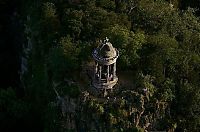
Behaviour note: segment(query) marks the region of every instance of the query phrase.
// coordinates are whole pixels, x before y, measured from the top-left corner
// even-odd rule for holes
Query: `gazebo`
[[[100,44],[96,49],[95,48],[92,54],[95,61],[94,72],[94,76],[92,82],[93,86],[99,91],[103,91],[104,92],[104,96],[106,96],[107,92],[107,90],[111,90],[112,92],[113,87],[117,82],[118,81],[118,77],[116,75],[116,63],[117,59],[119,56],[119,51],[115,48],[112,45],[109,41],[107,37],[106,38],[103,42],[102,40]]]

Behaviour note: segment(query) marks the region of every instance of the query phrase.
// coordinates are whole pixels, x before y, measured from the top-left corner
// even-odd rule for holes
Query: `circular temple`
[[[95,61],[94,72],[94,76],[92,82],[93,86],[100,91],[104,91],[112,89],[116,84],[118,80],[118,78],[116,75],[116,61],[119,56],[119,51],[115,48],[114,48],[110,42],[109,43],[107,37],[101,44],[101,45],[96,48],[93,52],[92,54]]]
[[[115,63],[119,55],[119,51],[115,48],[114,48],[110,42],[106,42],[104,43],[103,43],[93,51],[93,55],[92,53],[94,59],[99,63],[105,65],[109,65]]]

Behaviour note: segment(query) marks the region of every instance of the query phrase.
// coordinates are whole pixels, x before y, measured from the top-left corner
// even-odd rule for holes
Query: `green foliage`
[[[81,120],[86,120],[85,126],[84,130],[88,131],[94,127],[99,130],[118,131],[139,131],[164,130],[168,131],[176,129],[176,131],[199,131],[200,119],[199,111],[200,106],[199,102],[200,56],[200,29],[199,20],[194,9],[189,8],[182,11],[178,9],[179,4],[188,3],[177,0],[172,0],[173,8],[168,1],[160,0],[131,0],[127,1],[101,0],[81,0],[76,2],[60,0],[60,1],[51,0],[50,2],[42,1],[34,2],[27,14],[25,16],[30,14],[30,20],[25,20],[26,30],[26,35],[32,46],[32,50],[29,59],[29,70],[27,74],[26,92],[32,102],[40,102],[41,113],[52,95],[52,81],[61,82],[62,85],[58,87],[58,91],[62,96],[67,95],[73,98],[79,98],[80,92],[79,85],[69,85],[65,84],[65,79],[73,80],[79,84],[80,80],[77,79],[82,69],[81,64],[84,64],[91,60],[91,52],[100,39],[108,37],[110,42],[119,50],[120,54],[117,64],[119,71],[128,70],[138,73],[142,73],[135,79],[133,88],[124,88],[120,86],[120,91],[112,95],[116,97],[116,101],[102,100],[97,97],[93,97],[85,102],[82,109],[78,109],[76,114],[80,116]],[[16,116],[12,109],[23,108],[23,104],[15,103],[10,110]],[[49,114],[58,121],[56,114],[49,107]],[[3,107],[6,99],[0,103]],[[28,1],[26,5],[31,5]],[[8,92],[13,97],[12,92]],[[7,93],[3,93],[2,97]],[[51,121],[50,124],[55,124]],[[48,131],[51,129],[44,129]],[[60,128],[54,128],[61,130]]]
[[[134,65],[137,61],[138,58],[139,60],[139,56],[137,52],[140,48],[141,50],[142,44],[146,43],[145,42],[145,35],[141,32],[134,33],[126,28],[118,25],[109,28],[104,30],[103,36],[106,36],[110,38],[110,40],[113,44],[118,49],[120,53],[119,64],[121,68],[126,68]]]
[[[55,5],[53,3],[47,2],[43,4],[44,17],[47,18],[54,18],[58,16],[56,16],[56,12]]]
[[[64,76],[65,70],[67,69],[66,66],[66,61],[63,55],[62,50],[61,48],[54,48],[56,49],[52,49],[52,51],[50,51],[49,59],[50,63],[50,66],[49,66],[51,70],[52,72],[53,70],[53,79],[56,80],[58,79],[59,80],[63,78]]]
[[[175,11],[172,9],[171,8],[168,3],[161,1],[163,0],[154,2],[153,0],[141,0],[136,8],[134,9],[132,17],[134,25],[134,27],[140,28],[147,31],[148,32],[155,32],[161,29],[162,27],[165,23],[166,18],[170,17],[171,13]]]
[[[58,81],[58,80],[62,80],[65,77],[69,77],[74,73],[70,72],[73,70],[73,71],[79,68],[78,58],[77,57],[79,54],[79,50],[73,42],[72,44],[72,41],[70,37],[68,36],[66,37],[62,37],[59,42],[59,46],[54,48],[50,51],[49,58],[49,67],[50,69],[53,73],[53,78]]]
[[[62,20],[63,26],[66,31],[64,31],[70,34],[75,38],[78,38],[80,34],[83,27],[82,20],[83,16],[83,12],[80,10],[81,11],[77,10],[72,10],[69,9],[65,10],[65,13]]]
[[[15,92],[12,88],[9,88],[6,90],[1,89],[0,92],[0,123],[1,123],[0,127],[3,128],[4,128],[8,127],[3,125],[9,125],[13,126],[17,124],[17,121],[24,120],[30,117],[28,117],[28,116],[30,108],[30,104],[29,106],[24,100],[18,99]]]
[[[162,97],[161,98],[165,101],[172,101],[175,97],[175,83],[172,82],[172,80],[167,79],[164,83],[162,87],[162,91],[164,91],[160,93],[163,93],[161,95]]]
[[[146,76],[144,76],[144,78],[143,82],[144,88],[146,88],[148,90],[150,98],[152,96],[153,96],[157,89],[156,88],[152,83],[153,81],[153,77],[152,77],[148,75]]]
[[[110,0],[96,0],[96,5],[106,9],[114,11],[115,10],[115,6],[116,6],[114,1]]]
[[[60,92],[62,96],[68,95],[73,98],[75,98],[79,97],[80,91],[79,87],[76,85],[74,84],[70,86],[65,86],[62,88],[62,92]]]

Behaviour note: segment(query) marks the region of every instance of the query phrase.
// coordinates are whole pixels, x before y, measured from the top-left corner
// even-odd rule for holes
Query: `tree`
[[[118,49],[120,53],[119,64],[121,68],[126,68],[132,66],[134,66],[139,58],[139,56],[137,52],[141,49],[143,43],[145,43],[145,35],[141,32],[134,33],[126,28],[122,26],[116,25],[114,26],[104,30],[104,34],[103,32],[102,36],[108,36],[106,37],[110,38],[110,42]]]
[[[22,130],[26,130],[26,128],[21,128],[25,126],[22,125],[23,121],[26,125],[28,126],[30,122],[29,121],[31,119],[30,112],[30,106],[28,103],[21,99],[18,99],[15,92],[12,88],[9,88],[5,90],[4,89],[0,89],[0,125],[1,123],[0,127],[2,130],[6,130],[9,131],[13,129],[14,128],[9,128],[8,125],[13,127],[18,130],[20,129]],[[27,122],[25,122],[24,121],[28,121]]]
[[[74,71],[78,69],[80,65],[77,63],[78,59],[77,57],[79,54],[79,50],[74,43],[70,42],[73,40],[68,36],[67,37],[63,37],[61,38],[58,46],[53,48],[52,49],[50,53],[49,58],[50,68],[53,73],[53,78],[54,76],[55,80],[61,80],[65,77],[71,77],[69,76],[73,75]]]

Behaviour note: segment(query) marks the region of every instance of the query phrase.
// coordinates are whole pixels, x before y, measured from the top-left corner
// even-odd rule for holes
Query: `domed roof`
[[[111,64],[115,62],[119,55],[119,53],[117,49],[113,47],[111,43],[107,41],[109,40],[106,38],[102,43],[101,41],[101,45],[96,48],[93,53],[93,55],[94,59],[101,63],[105,64],[109,64],[107,63]]]
[[[108,43],[101,45],[98,49],[98,51],[99,57],[106,58],[110,58],[116,56],[116,50],[115,50],[110,42],[106,42]]]

